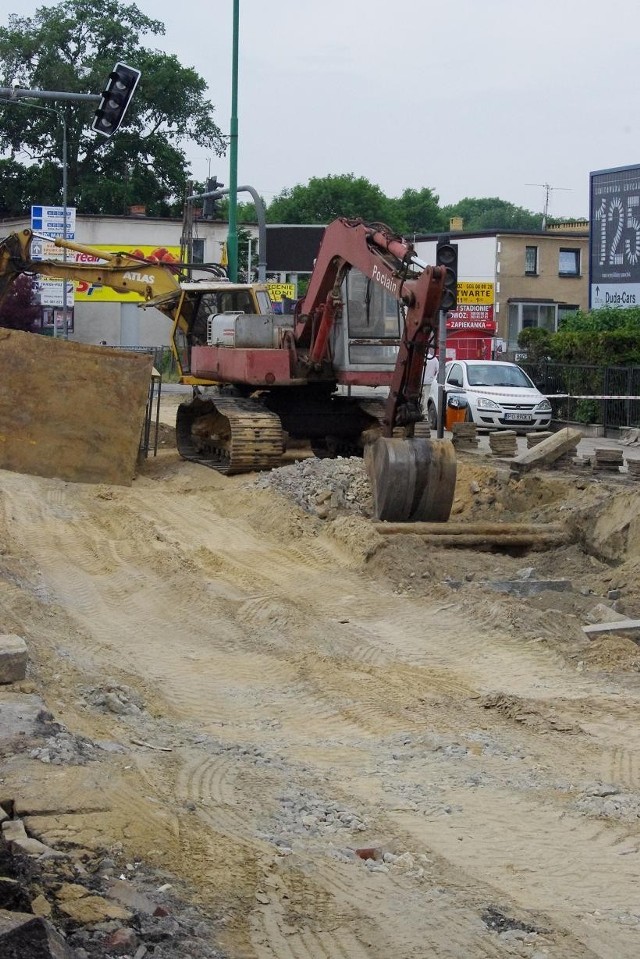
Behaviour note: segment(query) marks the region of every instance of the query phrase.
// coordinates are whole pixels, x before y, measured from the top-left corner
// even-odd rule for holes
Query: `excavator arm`
[[[412,246],[383,225],[342,218],[333,222],[326,229],[306,296],[299,306],[295,332],[297,344],[308,348],[311,367],[329,362],[330,332],[342,305],[341,285],[350,269],[355,268],[378,284],[401,304],[404,320],[400,343],[381,426],[381,436],[365,450],[365,459],[373,488],[375,513],[379,519],[394,521],[445,520],[449,517],[455,489],[456,473],[455,453],[451,441],[414,438],[415,423],[423,419],[420,401],[428,347],[436,344],[439,312],[445,279],[443,268],[427,266],[418,259]],[[403,427],[404,438],[393,435]]]
[[[396,426],[411,430],[413,424],[423,418],[420,401],[427,350],[437,339],[438,315],[444,282],[444,272],[441,268],[427,266],[417,258],[413,247],[382,224],[367,225],[363,221],[344,219],[334,220],[326,229],[306,296],[300,305],[296,334],[297,344],[308,346],[311,365],[319,365],[328,359],[330,335],[336,315],[342,304],[341,286],[346,274],[354,267],[376,283],[401,304],[404,320],[399,352],[392,379],[382,428],[383,436],[391,437]]]
[[[26,229],[0,240],[0,304],[17,277],[22,274],[38,274],[53,278],[87,281],[96,286],[106,286],[120,293],[139,293],[145,301],[181,292],[179,278],[169,264],[160,263],[126,253],[113,253],[74,243],[68,240],[56,240],[55,245],[66,250],[75,251],[91,258],[94,262],[87,263],[68,260],[34,259],[31,254],[34,232]]]

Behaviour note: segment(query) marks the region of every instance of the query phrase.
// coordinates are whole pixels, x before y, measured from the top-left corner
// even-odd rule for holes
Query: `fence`
[[[171,349],[169,346],[155,347],[130,347],[118,346],[117,349],[133,352],[152,354],[154,358],[154,366],[162,376],[164,380],[170,380],[178,375],[178,370],[175,358]]]
[[[544,361],[533,364],[522,360],[518,363],[530,376],[542,393],[549,397],[553,410],[553,417],[558,420],[601,425],[606,429],[619,429],[623,427],[640,427],[640,366],[607,367],[561,364]]]

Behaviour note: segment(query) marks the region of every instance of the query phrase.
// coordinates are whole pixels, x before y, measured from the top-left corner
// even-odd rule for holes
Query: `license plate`
[[[525,422],[529,422],[533,419],[530,414],[525,412],[505,412],[505,420]]]

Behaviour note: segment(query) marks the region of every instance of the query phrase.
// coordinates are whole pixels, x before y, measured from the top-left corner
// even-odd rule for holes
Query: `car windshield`
[[[467,378],[470,386],[514,387],[524,388],[533,388],[533,384],[525,372],[516,365],[499,365],[488,363],[487,364],[467,365]]]

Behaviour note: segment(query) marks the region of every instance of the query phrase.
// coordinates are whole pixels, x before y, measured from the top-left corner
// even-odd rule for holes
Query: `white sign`
[[[36,205],[31,207],[31,229],[35,232],[51,238],[64,237],[65,233],[65,207]],[[66,207],[66,239],[75,239],[76,219],[76,209],[72,207]]]
[[[610,284],[596,283],[591,285],[591,309],[606,307],[626,308],[640,305],[640,283],[621,282]]]
[[[52,243],[57,238],[75,239],[76,209],[72,207],[66,207],[37,205],[31,207],[31,229],[42,236],[32,238],[31,249],[32,259],[62,260],[71,255]],[[40,276],[35,284],[41,306],[65,307],[65,281],[61,279],[46,279]],[[66,304],[69,308],[74,306],[74,285],[72,281],[66,281]],[[66,213],[66,231],[65,228],[65,211]]]
[[[45,279],[40,276],[35,282],[34,287],[39,297],[40,305],[45,306],[64,306],[64,281],[55,279]],[[66,303],[69,308],[74,305],[74,286],[73,281],[66,281],[67,292],[66,295]]]

